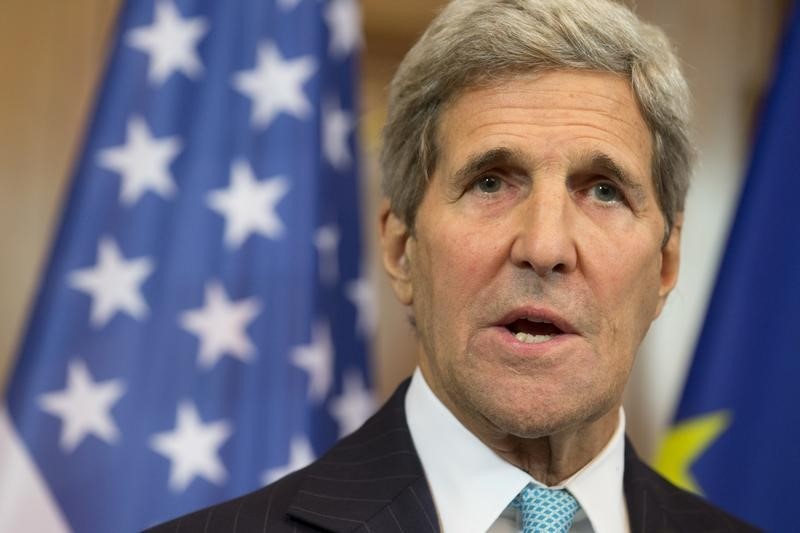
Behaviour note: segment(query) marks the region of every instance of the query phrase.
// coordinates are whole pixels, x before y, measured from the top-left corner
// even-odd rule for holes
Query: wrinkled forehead
[[[645,181],[652,182],[653,136],[644,119],[629,81],[623,76],[607,72],[553,70],[535,74],[518,74],[471,86],[452,97],[442,109],[438,118],[436,132],[436,168],[449,167],[485,153],[548,154],[575,158],[587,153],[596,154]]]

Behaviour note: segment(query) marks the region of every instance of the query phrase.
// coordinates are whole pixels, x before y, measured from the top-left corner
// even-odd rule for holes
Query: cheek
[[[496,289],[496,284],[498,257],[501,257],[501,247],[483,234],[465,231],[453,231],[457,224],[446,226],[450,231],[428,236],[422,244],[415,271],[414,307],[418,325],[428,328],[427,335],[429,341],[436,345],[453,343],[464,348],[471,331],[481,316]]]
[[[452,328],[460,323],[452,320],[452,316],[457,314],[474,295],[475,282],[479,278],[480,272],[479,266],[469,259],[463,248],[453,247],[446,245],[435,246],[430,257],[428,270],[422,275],[426,277],[427,291],[427,297],[434,315],[433,320],[447,320]]]
[[[433,282],[436,288],[437,296],[467,300],[478,295],[482,288],[488,286],[505,258],[503,254],[504,247],[498,239],[484,229],[468,229],[465,224],[443,222],[443,227],[458,228],[450,231],[434,235],[426,249],[426,254],[429,259],[429,271],[433,276]]]
[[[614,332],[615,342],[630,345],[634,351],[647,331],[655,315],[659,299],[660,277],[660,265],[655,252],[629,251],[616,254],[604,264],[603,273],[594,277],[593,289],[604,310],[605,316],[611,319],[610,330]]]

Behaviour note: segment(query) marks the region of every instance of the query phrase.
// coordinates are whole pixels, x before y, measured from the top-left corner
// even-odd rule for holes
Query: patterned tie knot
[[[574,517],[580,506],[573,496],[568,491],[561,489],[554,489],[528,484],[513,500],[512,505],[521,511],[522,519],[522,533],[565,533],[569,531]]]

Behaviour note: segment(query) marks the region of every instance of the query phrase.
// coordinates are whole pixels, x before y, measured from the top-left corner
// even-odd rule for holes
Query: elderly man
[[[372,419],[313,464],[261,490],[162,526],[162,531],[590,531],[605,533],[652,531],[747,531],[751,528],[663,480],[640,461],[625,438],[621,397],[638,347],[676,282],[683,207],[692,151],[687,137],[688,93],[676,59],[661,32],[641,22],[625,8],[605,0],[457,0],[448,5],[403,61],[393,82],[382,159],[385,199],[380,218],[384,264],[398,299],[408,306],[417,337],[419,368]]]

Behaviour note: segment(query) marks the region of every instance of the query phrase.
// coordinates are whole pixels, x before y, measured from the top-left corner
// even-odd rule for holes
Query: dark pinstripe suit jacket
[[[357,431],[340,442],[313,464],[253,493],[196,512],[151,529],[153,533],[224,532],[301,532],[320,531],[343,532],[439,532],[435,508],[420,461],[414,448],[406,421],[404,403],[408,382],[404,382],[379,411]],[[713,507],[698,497],[674,487],[640,461],[630,445],[626,443],[624,486],[632,532],[743,532],[756,530]]]

